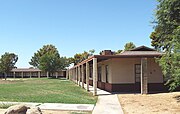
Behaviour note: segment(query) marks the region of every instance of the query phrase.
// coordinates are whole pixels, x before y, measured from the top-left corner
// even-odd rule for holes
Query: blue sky
[[[33,53],[46,44],[52,44],[56,46],[60,52],[61,56],[65,56],[70,57],[77,53],[83,52],[85,50],[95,49],[97,54],[102,50],[107,49],[116,50],[124,48],[124,44],[128,42],[134,42],[138,46],[143,45],[150,46],[150,42],[149,36],[153,30],[153,25],[149,22],[153,21],[153,14],[156,7],[156,0],[0,0],[0,56],[6,52],[11,52],[15,53],[20,57],[16,65],[18,67],[30,67],[29,62]]]

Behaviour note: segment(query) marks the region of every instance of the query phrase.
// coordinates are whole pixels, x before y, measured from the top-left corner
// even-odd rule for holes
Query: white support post
[[[68,81],[68,68],[66,71],[66,78]]]
[[[21,77],[23,78],[23,74],[24,75],[22,71],[21,73]]]
[[[71,79],[71,69],[69,69],[69,75],[68,73],[69,79],[70,81]]]
[[[72,73],[71,75],[72,71],[70,68],[69,73],[69,78],[72,82]]]
[[[78,85],[81,86],[80,81],[81,83],[80,75],[81,77],[80,65],[78,68],[78,82],[79,80]]]
[[[47,78],[49,78],[49,72],[47,72]]]
[[[73,67],[73,81],[75,81],[75,69]]]
[[[56,72],[56,78],[58,78],[58,72]]]
[[[15,72],[13,72],[13,76],[15,79]]]
[[[97,58],[93,58],[93,89],[94,87],[93,95],[96,96],[97,94]]]
[[[71,72],[72,76],[72,81],[74,81],[74,69],[72,69],[72,74]]]
[[[40,74],[41,75],[39,70],[38,73],[38,78],[40,78]]]
[[[141,94],[147,94],[148,92],[148,86],[147,88],[148,85],[148,81],[147,83],[148,78],[147,67],[147,58],[141,58]]]
[[[30,72],[30,78],[32,78],[32,72]]]
[[[74,70],[75,82],[75,84],[77,80],[76,75],[76,68],[74,68]]]
[[[71,80],[71,76],[70,72],[71,74],[71,69],[70,68],[68,72],[68,76],[69,80]]]
[[[76,71],[76,83],[78,86],[78,67],[75,67]]]
[[[81,68],[82,74],[81,72],[82,82],[82,88],[84,88],[84,68],[83,64]]]
[[[72,68],[70,73],[71,77],[72,82],[73,80],[73,70]]]
[[[86,90],[89,91],[89,63],[87,61],[86,66]]]
[[[78,86],[78,80],[79,82],[78,77],[78,67],[76,67],[76,76],[77,84]]]

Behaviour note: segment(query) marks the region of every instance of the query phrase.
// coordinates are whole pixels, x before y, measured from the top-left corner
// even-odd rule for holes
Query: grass
[[[42,78],[40,79],[27,79],[11,80],[3,81],[5,80],[0,80],[0,101],[20,102],[29,102],[48,103],[59,103],[78,104],[95,104],[97,100],[97,97],[92,96],[92,94],[85,91],[85,89],[82,89],[78,86],[72,82],[67,80],[61,79],[50,79]]]

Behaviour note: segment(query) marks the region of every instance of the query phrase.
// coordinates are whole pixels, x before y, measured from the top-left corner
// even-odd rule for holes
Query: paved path
[[[97,89],[98,100],[97,102],[94,109],[92,114],[124,114],[121,106],[119,102],[118,96],[115,94],[113,94],[109,92],[102,90],[98,88]],[[94,87],[90,86],[89,87],[90,92],[93,92],[93,88]],[[86,83],[85,86],[83,87],[86,87]]]
[[[98,100],[92,114],[123,114],[123,112],[121,106],[117,97],[117,95],[113,94],[115,95],[102,95],[98,96]]]
[[[75,111],[92,111],[94,109],[94,105],[88,104],[67,104],[53,103],[45,103],[39,106],[41,108],[39,109],[46,110],[60,110]]]
[[[94,105],[92,104],[71,104],[55,103],[34,103],[18,102],[0,102],[0,104],[11,104],[9,105],[15,104],[13,105],[18,104],[24,104],[31,107],[36,106],[40,107],[40,109],[45,110],[60,110],[75,111],[93,111],[94,107]]]

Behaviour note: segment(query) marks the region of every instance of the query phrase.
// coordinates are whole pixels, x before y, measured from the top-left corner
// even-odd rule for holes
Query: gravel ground
[[[120,102],[122,107],[125,114],[180,114],[180,92],[175,92],[171,93],[166,93],[150,94],[146,95],[134,94],[120,94],[119,97]]]

